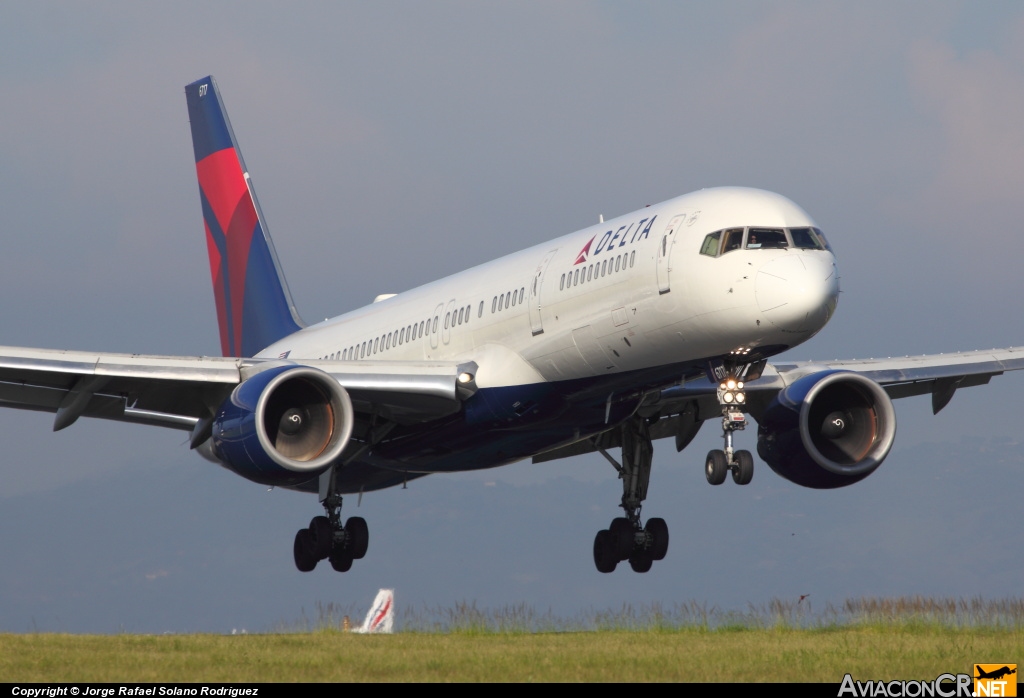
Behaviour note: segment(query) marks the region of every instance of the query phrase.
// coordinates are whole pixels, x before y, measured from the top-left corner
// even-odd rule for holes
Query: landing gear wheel
[[[626,517],[616,517],[611,523],[609,529],[615,548],[617,560],[624,560],[628,559],[634,548],[635,531],[632,523]]]
[[[326,516],[317,516],[312,519],[309,526],[310,538],[310,554],[318,560],[326,559],[330,553],[332,547],[334,530]]]
[[[736,465],[732,470],[732,477],[735,484],[740,485],[746,485],[750,483],[753,477],[754,465],[752,454],[749,451],[743,450],[735,452]]]
[[[609,530],[602,530],[597,533],[595,538],[593,550],[595,565],[598,571],[602,573],[610,573],[616,568],[618,561],[616,545],[611,533]]]
[[[728,470],[728,463],[725,452],[721,450],[712,450],[708,452],[705,467],[705,473],[708,483],[712,485],[720,485],[725,481]]]
[[[632,569],[638,573],[647,573],[651,568],[653,563],[653,559],[650,552],[645,550],[636,550],[629,558],[629,562]]]
[[[351,569],[353,562],[353,558],[348,550],[336,549],[329,556],[330,563],[333,569],[338,572],[346,572]]]
[[[645,531],[651,541],[648,550],[652,560],[656,561],[664,559],[667,553],[669,542],[669,533],[667,525],[664,519],[660,518],[650,518],[646,524]]]
[[[319,559],[313,555],[313,544],[312,535],[309,529],[300,529],[296,534],[293,547],[293,552],[295,564],[297,568],[300,572],[310,572],[315,568]]]
[[[347,535],[347,551],[352,559],[361,559],[365,556],[368,546],[368,527],[366,521],[361,517],[352,517],[347,520],[345,527],[345,531]]]

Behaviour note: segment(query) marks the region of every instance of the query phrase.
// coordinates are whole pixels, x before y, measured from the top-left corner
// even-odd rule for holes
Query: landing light
[[[463,372],[458,375],[457,382],[464,384],[472,382],[474,378],[474,375],[468,372]]]

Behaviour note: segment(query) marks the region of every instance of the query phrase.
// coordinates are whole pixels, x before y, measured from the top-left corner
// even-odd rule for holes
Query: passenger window
[[[444,324],[444,329],[448,329],[449,328],[450,314],[451,313],[446,313]]]
[[[364,358],[366,351],[366,344],[364,341],[361,345],[360,352],[360,358]]]
[[[511,298],[512,293],[506,293],[505,299],[505,303],[504,308],[508,310],[509,306]]]
[[[400,345],[404,344],[405,334],[405,328],[402,328],[399,333],[399,345]]]
[[[742,228],[737,228],[724,231],[724,240],[722,248],[722,254],[723,254],[742,248],[743,231],[744,232]]]
[[[565,275],[564,272],[561,276],[560,286],[560,290],[564,290],[565,282]]]
[[[464,309],[460,308],[457,315],[455,324],[460,325],[462,324],[463,320],[463,310]]]
[[[756,228],[750,228],[748,233],[746,249],[782,249],[788,247],[788,243],[784,231],[780,229]]]
[[[615,270],[617,273],[620,269],[621,256],[616,256],[615,261]]]
[[[601,275],[602,277],[606,275],[607,269],[608,260],[604,260],[601,264]]]
[[[635,263],[635,249],[630,255],[629,261],[629,265],[632,269]]]
[[[707,235],[705,238],[700,250],[700,254],[713,257],[717,257],[722,231],[717,231]]]
[[[421,321],[419,325],[419,334],[418,332],[419,337],[422,337],[424,333],[424,321]]]
[[[379,344],[379,338],[374,339],[373,350],[374,355],[378,352]]]
[[[576,269],[573,275],[573,286],[578,285],[579,281],[579,269]]]
[[[478,310],[478,318],[482,318],[482,317],[484,310],[484,301],[480,301],[479,307]]]

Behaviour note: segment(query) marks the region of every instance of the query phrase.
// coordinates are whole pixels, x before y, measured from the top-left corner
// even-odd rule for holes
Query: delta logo
[[[599,240],[595,234],[584,246],[577,257],[573,266],[587,263],[592,255],[597,255],[607,251],[637,242],[648,237],[657,215],[649,219],[644,218],[627,226],[623,225],[617,230],[609,230],[602,235]],[[595,240],[598,241],[596,247],[592,250]]]
[[[590,252],[592,244],[596,238],[596,235],[590,239],[583,248],[574,263],[574,266],[581,264],[586,263],[589,257]]]
[[[974,686],[973,695],[979,697],[988,697],[993,696],[1004,697],[1017,696],[1016,664],[974,664]]]

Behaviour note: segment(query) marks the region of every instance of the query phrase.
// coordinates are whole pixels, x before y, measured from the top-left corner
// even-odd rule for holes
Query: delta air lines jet
[[[372,304],[314,325],[305,325],[296,310],[216,85],[210,76],[185,87],[223,357],[172,357],[0,348],[0,405],[54,413],[55,431],[84,416],[159,426],[187,432],[192,450],[254,482],[315,493],[324,510],[295,536],[293,555],[298,570],[310,571],[323,559],[342,572],[367,553],[368,527],[362,517],[341,518],[343,495],[395,486],[428,474],[496,467],[524,459],[543,462],[590,452],[600,452],[621,475],[621,514],[595,536],[593,551],[597,570],[611,573],[622,560],[641,573],[667,553],[670,533],[663,518],[640,519],[650,480],[654,439],[673,438],[680,452],[708,420],[721,424],[724,448],[709,452],[703,464],[709,484],[748,484],[755,473],[752,452],[735,448],[734,435],[756,419],[756,452],[775,473],[805,488],[839,488],[858,482],[876,470],[890,451],[897,427],[891,399],[931,393],[934,412],[943,409],[958,388],[983,384],[1005,371],[1024,368],[1024,348],[874,361],[770,364],[768,359],[809,339],[826,325],[838,304],[839,278],[835,256],[820,228],[801,208],[779,194],[736,186],[703,190],[653,205],[408,291],[378,297]]]

